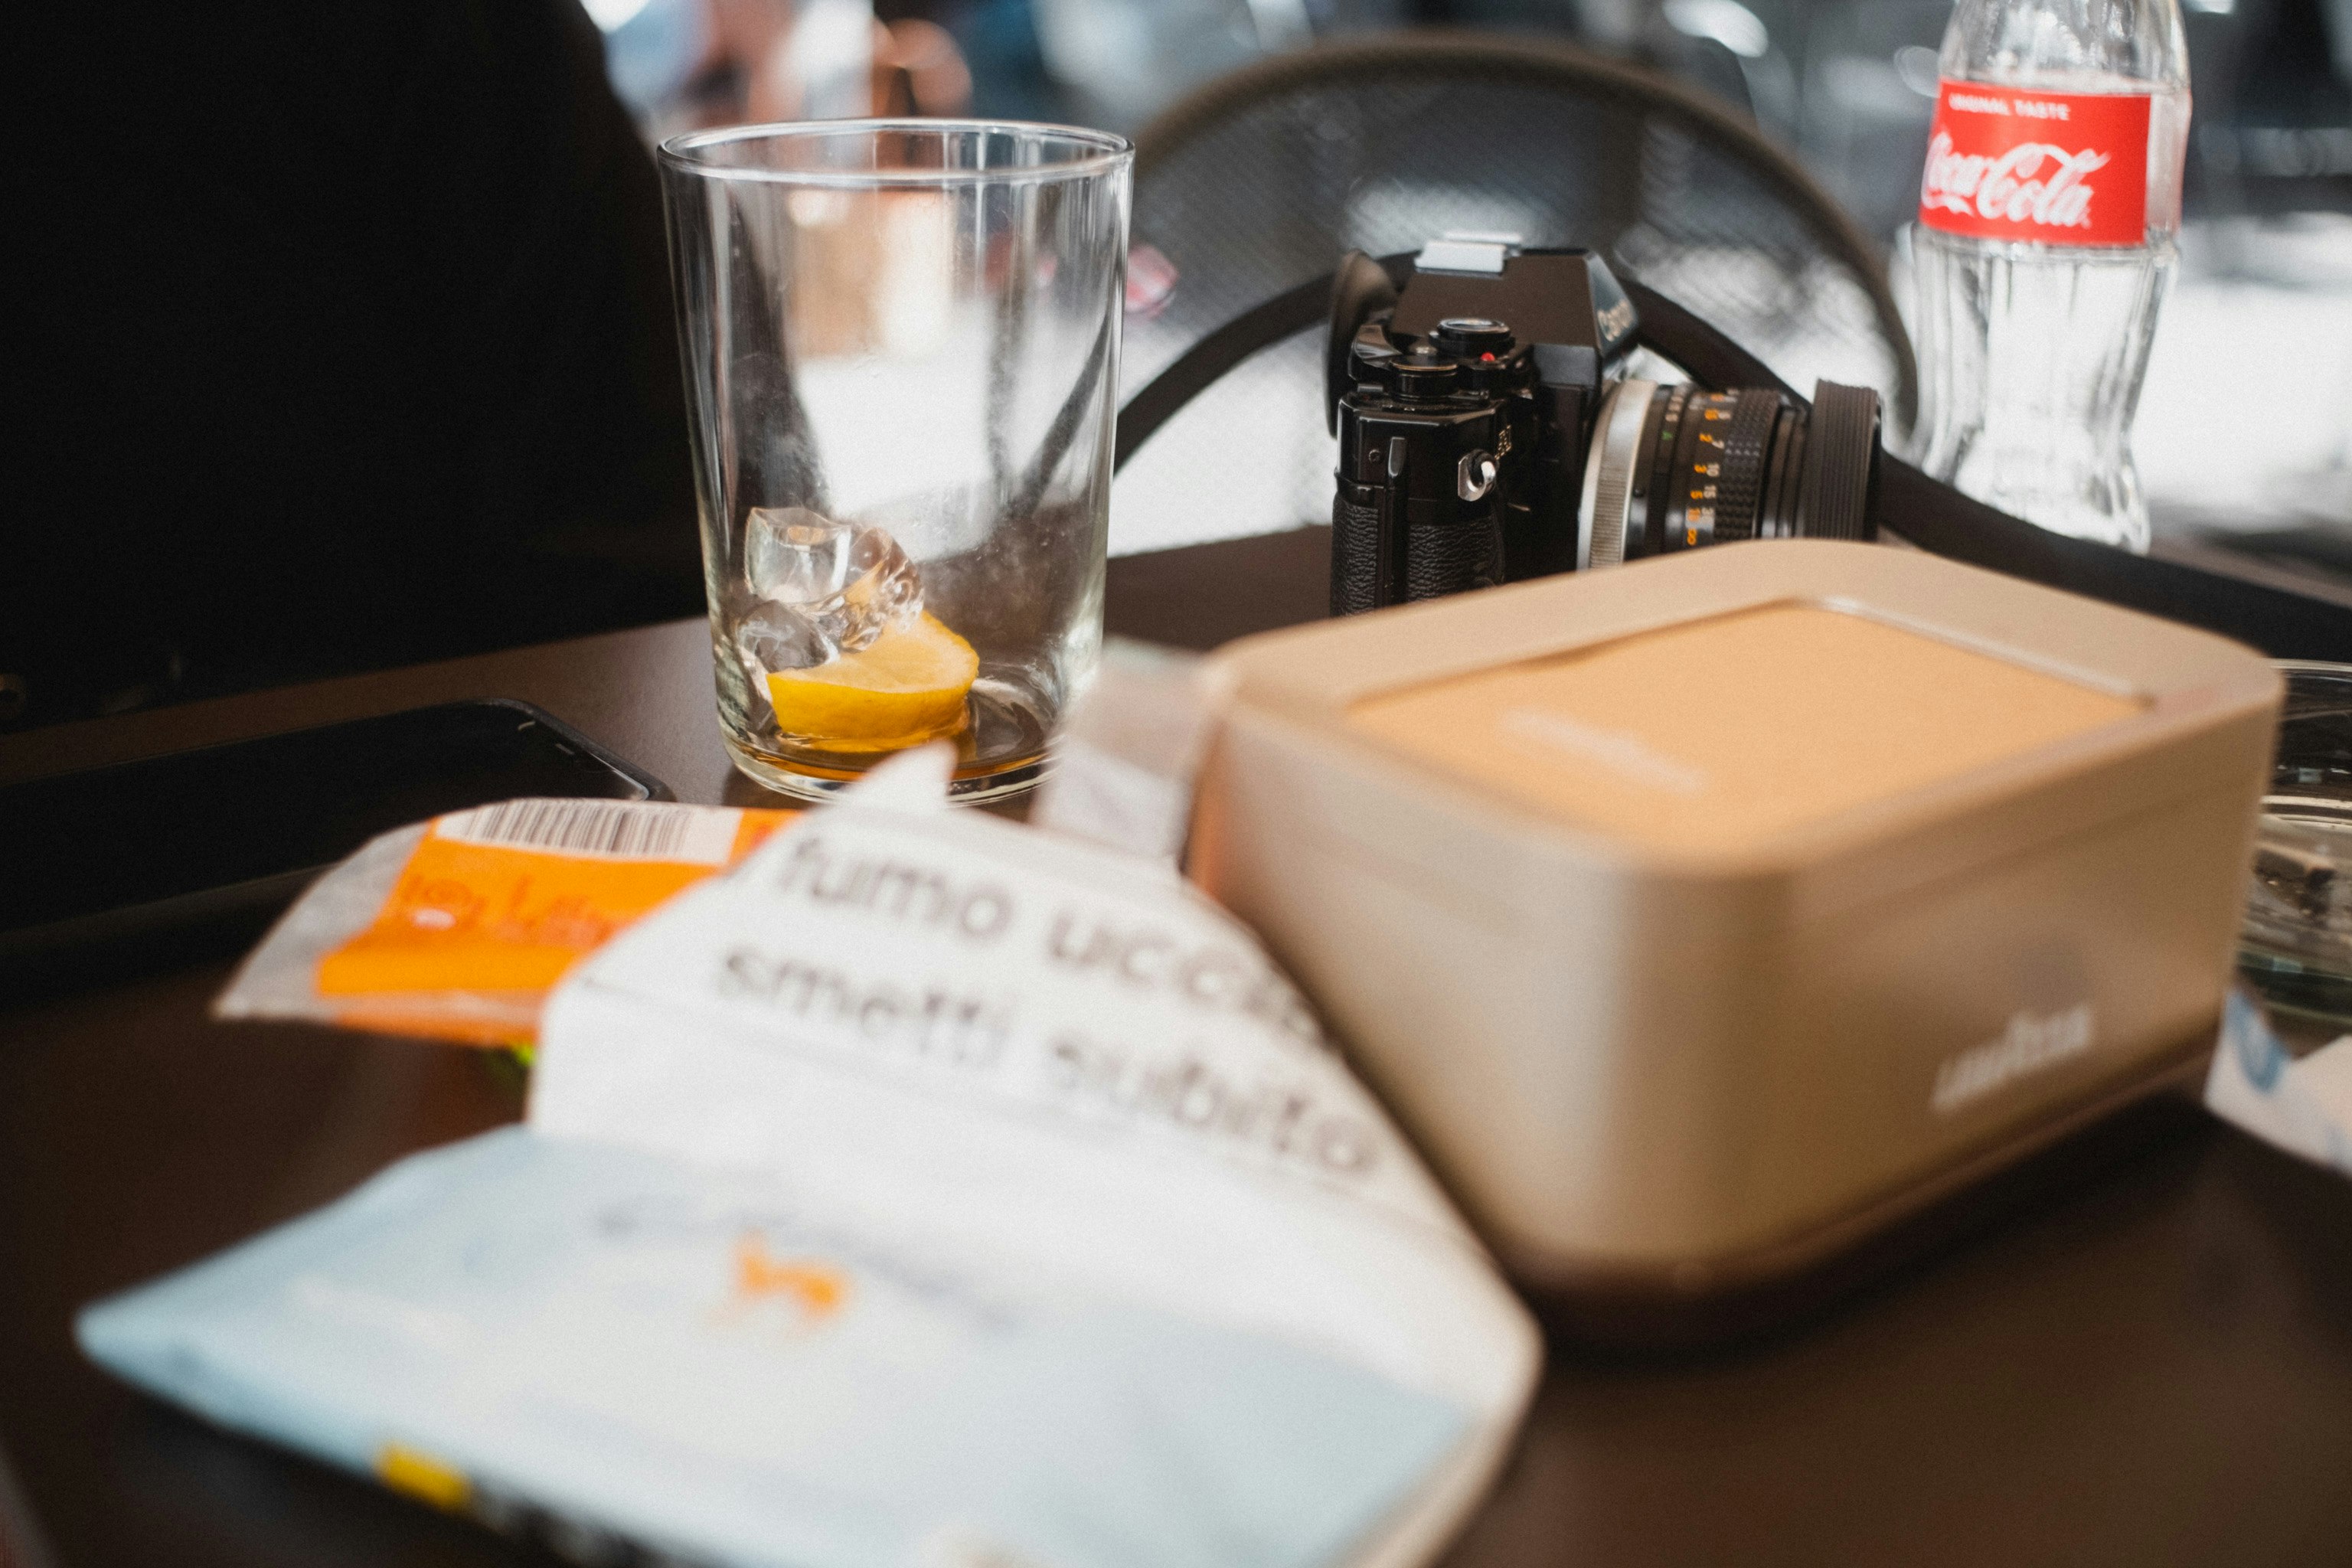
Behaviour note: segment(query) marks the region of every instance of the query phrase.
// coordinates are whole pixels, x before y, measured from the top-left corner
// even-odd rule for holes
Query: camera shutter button
[[[1446,395],[1454,390],[1460,369],[1454,361],[1438,357],[1425,348],[1388,362],[1394,389],[1400,396],[1410,398],[1433,398]]]

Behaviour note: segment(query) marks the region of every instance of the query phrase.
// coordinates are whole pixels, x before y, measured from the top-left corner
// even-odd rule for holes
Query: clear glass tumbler
[[[811,798],[841,787],[889,752],[943,737],[960,747],[955,793],[974,799],[1016,792],[1040,778],[1061,714],[1091,676],[1098,650],[1132,153],[1124,139],[1091,131],[1020,124],[906,120],[757,126],[677,136],[660,148],[688,397],[722,737],[739,769],[768,787]]]

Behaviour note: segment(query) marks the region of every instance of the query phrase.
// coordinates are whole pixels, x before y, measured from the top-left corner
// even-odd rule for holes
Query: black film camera
[[[1632,337],[1709,389],[1774,410],[1761,463],[1734,465],[1756,475],[1758,530],[1868,538],[1883,530],[1933,553],[2209,629],[2283,658],[2352,662],[2352,605],[2300,590],[2273,568],[2208,550],[2196,565],[2053,534],[1969,497],[1878,448],[1874,396],[1857,389],[1820,386],[1809,419],[1761,361],[1670,297],[1632,283],[1620,289],[1598,260],[1576,252],[1518,251],[1509,243],[1483,253],[1429,256],[1416,271],[1394,257],[1395,278],[1357,255],[1335,276],[1307,280],[1255,306],[1197,342],[1127,401],[1117,420],[1113,466],[1119,468],[1176,414],[1249,356],[1319,323],[1328,328],[1328,411],[1335,425],[1343,401],[1350,404],[1350,440],[1339,501],[1370,508],[1369,550],[1357,549],[1350,567],[1402,598],[1412,563],[1399,560],[1416,519],[1428,529],[1486,479],[1482,462],[1462,485],[1462,457],[1492,453],[1495,481],[1526,485],[1481,513],[1492,542],[1472,550],[1487,576],[1520,577],[1612,558],[1607,528],[1593,535],[1604,468],[1624,476],[1624,512],[1615,551],[1625,556],[1701,542],[1685,495],[1680,530],[1668,540],[1675,508],[1656,477],[1667,424],[1655,388],[1604,406],[1604,395],[1626,395],[1623,359]],[[1416,469],[1412,428],[1387,430],[1405,438],[1400,474],[1450,477],[1452,503],[1414,512],[1412,487],[1392,484],[1385,440],[1374,466],[1352,357],[1362,327],[1381,328],[1375,345],[1404,354],[1454,314],[1498,321],[1511,328],[1513,352],[1527,344],[1527,388],[1485,395],[1489,407],[1519,396],[1531,430],[1540,387],[1543,437],[1532,453],[1514,425],[1512,453],[1474,446]],[[1055,428],[1080,429],[1095,384],[1079,380]],[[1508,279],[1556,279],[1565,274],[1581,282],[1527,289],[1528,315]],[[1727,537],[1722,479],[1706,521],[1714,537]],[[1693,391],[1675,416],[1673,448],[1682,447]],[[1387,553],[1380,532],[1383,495],[1389,503]]]
[[[1633,305],[1601,258],[1582,249],[1533,249],[1486,237],[1450,237],[1424,247],[1401,289],[1370,258],[1350,251],[1334,279],[1326,414],[1339,440],[1330,582],[1334,615],[1567,571],[1593,568],[1718,542],[1756,538],[1874,539],[1880,454],[1880,401],[1873,390],[1818,382],[1811,408],[1775,389],[1661,384],[1623,374],[1641,326]]]

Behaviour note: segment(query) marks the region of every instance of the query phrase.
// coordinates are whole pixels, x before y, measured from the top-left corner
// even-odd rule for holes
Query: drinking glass
[[[2295,660],[2276,663],[2287,685],[2271,780],[2255,831],[2253,867],[2238,951],[2240,973],[2275,1011],[2338,1025],[2352,1021],[2352,665]]]
[[[659,150],[688,391],[722,737],[739,770],[769,787],[808,798],[839,788],[892,751],[945,737],[960,749],[953,791],[968,800],[1013,793],[1040,778],[1062,713],[1089,678],[1097,658],[1132,154],[1123,138],[1066,127],[942,121],[867,121],[748,127],[677,136]]]

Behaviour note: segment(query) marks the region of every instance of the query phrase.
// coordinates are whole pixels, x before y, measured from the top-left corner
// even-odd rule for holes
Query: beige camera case
[[[1890,546],[1794,541],[1727,545],[1242,639],[1215,656],[1218,725],[1194,812],[1192,874],[1255,927],[1308,992],[1516,1276],[1542,1288],[1698,1296],[1782,1278],[2201,1063],[2227,979],[2283,685],[2263,658],[2217,636]],[[1631,716],[1622,733],[1589,720],[1594,710]]]

